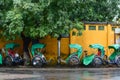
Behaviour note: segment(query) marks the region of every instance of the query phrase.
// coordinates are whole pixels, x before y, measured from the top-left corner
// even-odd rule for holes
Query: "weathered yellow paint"
[[[55,38],[46,38],[39,41],[45,44],[46,44],[46,51],[45,55],[47,59],[47,60],[51,59],[54,61],[51,63],[55,64],[53,63],[57,63],[57,53],[58,55],[57,49],[58,51],[57,46],[57,39]],[[69,53],[69,38],[62,38],[61,41],[61,58],[66,58]]]
[[[86,28],[83,32],[82,36],[73,36],[71,31],[70,38],[70,43],[76,43],[80,44],[83,48],[83,54],[86,49],[88,51],[88,55],[89,55],[94,52],[97,51],[90,48],[89,47],[90,44],[98,43],[103,45],[105,48],[105,53],[107,56],[111,56],[109,55],[111,54],[108,48],[108,46],[115,43],[115,40],[118,36],[119,35],[115,35],[113,29],[112,31],[112,27],[120,27],[120,26],[114,26],[111,24],[99,24],[95,23],[97,24],[93,23],[95,24],[89,23],[90,24],[85,24]],[[96,26],[96,30],[89,30],[89,26]],[[104,30],[98,30],[98,26],[104,26]],[[116,38],[114,37],[116,36]]]

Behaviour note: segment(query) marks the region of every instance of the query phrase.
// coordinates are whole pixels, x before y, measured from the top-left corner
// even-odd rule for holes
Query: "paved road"
[[[120,80],[120,68],[0,68],[0,80]]]

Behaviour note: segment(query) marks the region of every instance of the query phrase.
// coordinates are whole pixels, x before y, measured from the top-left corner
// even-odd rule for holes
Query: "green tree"
[[[76,20],[71,20],[70,18],[73,12],[72,8],[72,6],[74,10],[75,9],[74,6],[76,3],[71,0],[67,1],[63,0],[57,1],[59,0],[9,0],[11,1],[6,0],[3,0],[1,3],[1,5],[3,9],[1,14],[4,14],[1,17],[2,22],[1,25],[1,37],[3,36],[8,39],[15,39],[17,35],[18,37],[23,30],[24,30],[24,34],[27,36],[33,37],[33,38],[37,36],[38,37],[43,37],[48,35],[49,34],[53,36],[53,37],[57,37],[61,34],[70,33],[68,32],[74,28],[75,28],[79,30],[80,33],[82,28],[82,24],[79,20],[79,18],[74,19]],[[10,2],[8,3],[6,3],[7,1]],[[10,5],[9,4],[10,3],[12,5]],[[5,8],[4,8],[5,6],[7,7]]]
[[[14,39],[17,37],[15,36],[20,36],[20,34],[24,29],[24,34],[33,38],[37,36],[38,37],[44,37],[48,35],[48,34],[54,37],[59,37],[60,34],[67,34],[74,28],[78,29],[78,34],[81,34],[82,29],[83,29],[81,21],[112,21],[113,17],[117,14],[118,9],[117,5],[119,0],[78,0],[0,0],[0,33],[1,37],[3,37],[7,39]]]
[[[78,14],[79,12],[78,17],[81,19],[79,20],[86,21],[95,21],[106,22],[104,21],[108,22],[113,20],[112,19],[116,16],[114,15],[118,15],[117,14],[120,9],[118,7],[120,0],[82,0],[84,1],[77,5],[81,7],[79,7],[79,11]]]

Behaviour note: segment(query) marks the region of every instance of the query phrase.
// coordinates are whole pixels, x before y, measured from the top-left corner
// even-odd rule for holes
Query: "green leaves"
[[[22,19],[22,14],[19,14],[21,13],[17,10],[16,9],[9,11],[6,13],[6,17],[4,26],[3,26],[5,29],[6,31],[7,29],[10,35],[14,35],[15,37],[16,33],[18,35],[22,32],[23,28],[23,24],[24,25],[22,20],[23,18]],[[6,34],[6,36],[7,36],[7,35]]]
[[[80,22],[83,21],[112,21],[113,17],[117,14],[115,13],[118,12],[117,2],[119,1],[115,0],[116,1],[108,0],[102,0],[104,1],[98,0],[1,0],[0,3],[0,20],[1,18],[0,24],[1,28],[0,26],[1,31],[0,34],[2,38],[3,36],[7,39],[14,39],[17,37],[15,36],[20,36],[20,33],[23,31],[25,35],[30,37],[32,38],[41,37],[39,38],[44,37],[48,35],[50,35],[54,37],[59,37],[59,35],[64,34],[69,34],[70,31],[75,28],[76,29],[78,30],[77,34],[80,35],[82,34],[83,27],[83,23]]]

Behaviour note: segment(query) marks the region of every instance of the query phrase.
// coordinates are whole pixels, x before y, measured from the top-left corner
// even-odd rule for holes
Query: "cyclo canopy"
[[[120,45],[118,44],[114,44],[107,47],[110,49],[114,49],[114,52],[112,53],[111,54],[109,57],[110,60],[114,60],[117,55],[120,54]]]
[[[101,56],[102,58],[105,54],[104,47],[100,44],[93,44],[88,46],[91,48],[100,49],[101,52]]]
[[[92,62],[95,57],[95,53],[92,53],[92,54],[84,57],[83,59],[83,63],[84,65],[88,65]],[[100,44],[92,44],[88,46],[91,48],[100,49],[101,53],[101,56],[99,57],[103,57],[105,54],[104,47]]]
[[[44,44],[39,43],[32,45],[31,50],[31,52],[34,57],[35,51],[38,47],[39,48],[41,49],[45,47],[47,45]]]
[[[19,47],[20,45],[16,43],[9,43],[5,45],[5,48],[8,49],[10,48],[13,49],[16,47]]]
[[[73,55],[77,55],[79,59],[82,53],[82,46],[78,44],[70,44],[69,47],[75,49],[77,49],[77,51],[72,53],[71,54],[66,60],[67,64],[69,60]]]

